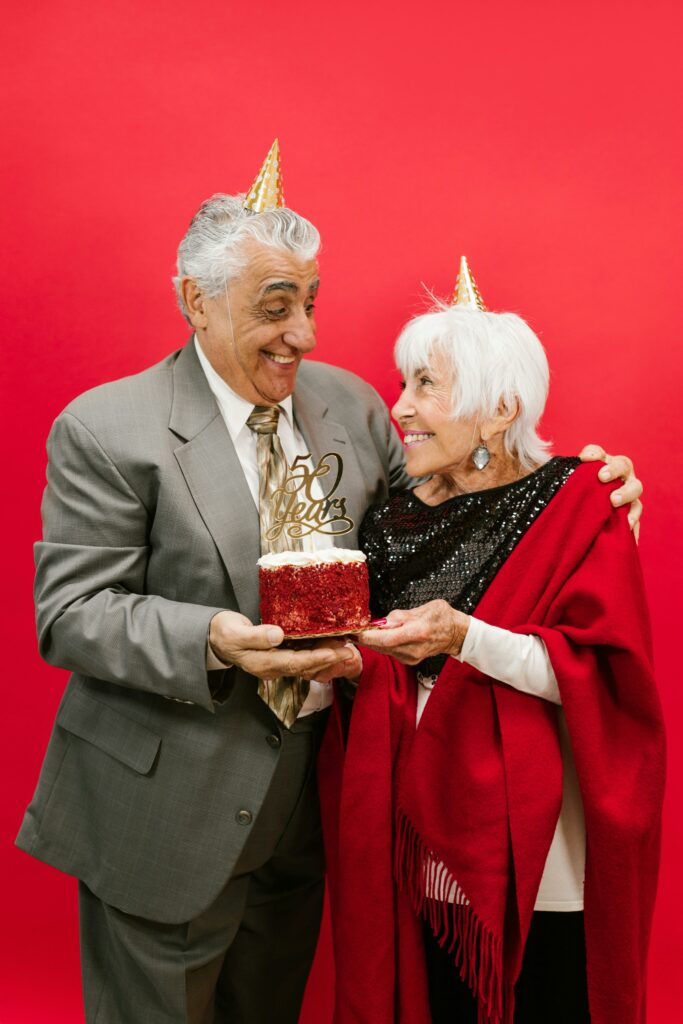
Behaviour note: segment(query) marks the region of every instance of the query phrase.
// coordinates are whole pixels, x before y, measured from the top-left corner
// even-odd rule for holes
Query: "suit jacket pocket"
[[[57,725],[76,736],[92,744],[140,774],[148,774],[153,767],[162,739],[146,727],[77,689],[72,689],[58,712]]]

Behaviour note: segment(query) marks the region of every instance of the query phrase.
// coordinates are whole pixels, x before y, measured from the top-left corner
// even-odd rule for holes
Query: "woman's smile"
[[[427,441],[434,437],[435,433],[410,431],[404,431],[403,443],[405,447],[414,447]]]

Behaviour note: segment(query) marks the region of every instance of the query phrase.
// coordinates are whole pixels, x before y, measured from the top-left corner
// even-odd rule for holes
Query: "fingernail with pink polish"
[[[382,626],[387,624],[387,618],[382,618],[378,619],[372,619],[370,625],[375,627],[378,626]]]

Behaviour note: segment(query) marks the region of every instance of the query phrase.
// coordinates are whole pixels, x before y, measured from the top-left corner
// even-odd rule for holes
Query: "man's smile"
[[[292,355],[292,356],[273,353],[264,350],[260,353],[271,361],[281,365],[288,366],[296,362],[298,357]]]

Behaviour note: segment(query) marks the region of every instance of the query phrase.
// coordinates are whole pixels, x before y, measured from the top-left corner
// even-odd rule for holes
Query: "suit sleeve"
[[[48,663],[97,679],[200,705],[214,711],[206,670],[206,645],[210,619],[221,609],[174,601],[145,593],[151,514],[93,435],[77,418],[67,412],[58,417],[49,436],[47,485],[42,502],[43,540],[35,545],[36,578],[35,583],[36,618],[40,653]]]

